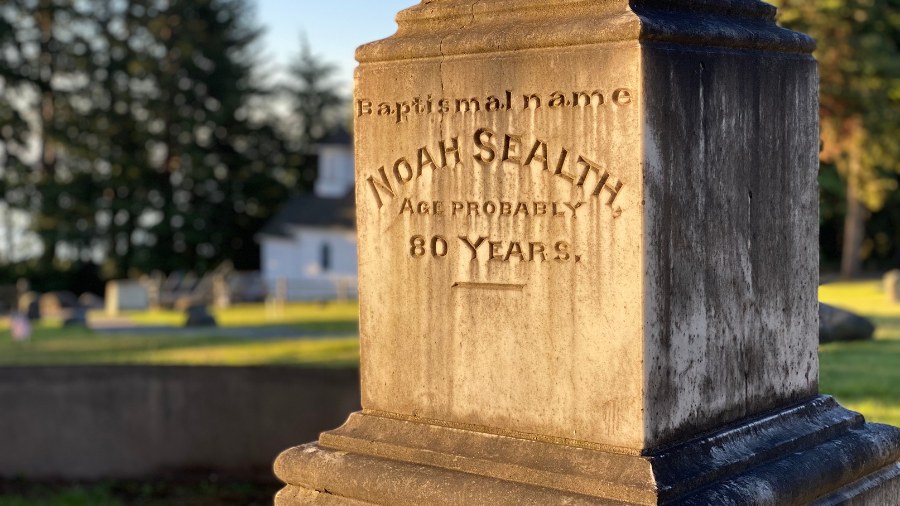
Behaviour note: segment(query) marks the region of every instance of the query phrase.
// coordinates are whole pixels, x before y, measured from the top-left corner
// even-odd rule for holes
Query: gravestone
[[[893,303],[900,303],[900,270],[895,270],[888,271],[883,278],[883,287],[889,301]]]
[[[150,301],[147,288],[141,282],[126,280],[107,281],[105,295],[106,314],[110,316],[117,316],[121,310],[141,311],[146,310],[150,307]]]
[[[63,321],[70,317],[73,313],[80,309],[80,304],[77,297],[73,293],[66,291],[61,291],[57,292],[53,292],[41,295],[38,300],[39,308],[39,313],[42,318],[58,319]]]
[[[872,322],[866,318],[846,310],[831,306],[820,302],[819,307],[819,344],[840,341],[856,341],[873,339],[876,328]]]
[[[817,323],[817,77],[811,38],[776,27],[773,7],[757,1],[500,0],[491,2],[430,0],[398,14],[398,34],[359,49],[355,99],[362,411],[315,442],[283,452],[275,464],[276,473],[287,485],[276,498],[277,505],[324,504],[803,504],[815,500],[900,501],[900,430],[870,423],[818,392]]]
[[[213,327],[217,326],[217,322],[213,314],[211,314],[205,304],[191,304],[184,309],[186,314],[185,327]]]

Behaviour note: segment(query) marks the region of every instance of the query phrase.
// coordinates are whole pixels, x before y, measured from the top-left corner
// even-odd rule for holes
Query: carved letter
[[[432,170],[437,170],[438,168],[426,146],[418,149],[417,164],[417,175],[421,176],[423,172],[423,168],[430,165],[432,168]]]
[[[405,183],[411,181],[414,175],[413,169],[411,165],[406,158],[401,158],[395,162],[394,167],[394,174],[398,181],[398,182]],[[407,176],[404,178],[401,174],[401,166],[407,172]]]
[[[565,162],[568,156],[568,152],[566,148],[563,148],[559,157],[556,169],[554,174],[563,178],[571,182],[574,182],[574,176],[567,173],[563,172]]]
[[[489,260],[502,260],[502,254],[500,250],[502,243],[500,242],[495,242],[489,241]]]
[[[549,171],[548,151],[548,147],[546,142],[537,139],[531,151],[525,160],[524,165],[529,165],[536,160],[544,165],[542,170]]]
[[[624,185],[621,181],[616,180],[618,181],[614,187],[607,184],[608,176],[595,190],[594,195],[599,196],[600,192],[604,187],[610,191],[611,195],[606,205],[612,206]]]
[[[537,254],[540,254],[541,262],[546,261],[545,246],[542,242],[529,242],[529,261],[533,262]]]
[[[409,103],[405,102],[397,102],[396,105],[396,121],[398,124],[406,120],[408,115],[411,111],[411,107]]]
[[[384,206],[379,192],[379,188],[389,194],[392,199],[396,196],[393,189],[386,174],[384,167],[379,167],[379,173],[381,177],[381,181],[377,181],[372,176],[368,176],[367,180],[377,202],[379,209]]]
[[[487,238],[485,237],[479,237],[474,244],[465,236],[457,236],[470,250],[472,254],[472,261],[477,260],[477,251],[480,246],[484,243]]]
[[[577,219],[577,210],[585,203],[581,202],[578,202],[573,205],[574,204],[565,203],[565,205],[571,209],[572,213],[572,217],[573,219]]]
[[[555,244],[555,250],[557,253],[556,260],[561,261],[565,261],[569,260],[570,256],[569,251],[569,244],[564,241],[560,241]]]
[[[511,242],[510,246],[504,259],[504,261],[509,261],[510,257],[514,256],[518,257],[521,262],[525,260],[521,245],[519,242]]]
[[[508,161],[521,165],[521,145],[522,141],[521,136],[507,134],[504,139],[504,145],[501,162]]]
[[[551,99],[547,106],[552,108],[565,106],[566,104],[565,96],[560,92],[556,91],[551,94]]]
[[[582,106],[582,107],[591,105],[591,95],[583,91],[573,92],[573,106]]]
[[[532,104],[534,109],[537,109],[541,107],[541,99],[539,95],[535,94],[528,95],[523,95],[524,103],[524,109],[532,108]]]
[[[443,141],[440,141],[441,159],[441,164],[443,169],[451,168],[461,163],[459,147],[458,137],[453,137],[448,148],[447,144]],[[452,166],[448,166],[447,159],[447,155],[453,155],[454,162]]]
[[[357,106],[358,113],[358,117],[362,117],[364,115],[371,115],[373,112],[373,105],[371,101],[362,99],[357,101],[358,107]]]
[[[481,108],[479,100],[474,97],[468,100],[464,99],[456,99],[456,112],[468,112],[473,111],[478,112]]]
[[[632,98],[629,90],[622,88],[614,91],[613,96],[613,102],[620,106],[625,106],[632,103]]]
[[[492,162],[496,156],[496,146],[491,144],[491,140],[495,134],[493,131],[487,128],[481,128],[476,131],[474,137],[476,147],[483,151],[474,155],[474,158],[478,161],[483,164]]]
[[[602,174],[600,165],[582,156],[579,156],[577,164],[585,167],[577,183],[577,186],[583,186],[589,172],[593,170],[601,177],[599,187],[602,187],[608,177],[608,173],[604,171]]]
[[[403,201],[400,212],[401,215],[408,210],[409,213],[412,214],[414,213],[413,205],[412,204],[411,199],[407,198]]]

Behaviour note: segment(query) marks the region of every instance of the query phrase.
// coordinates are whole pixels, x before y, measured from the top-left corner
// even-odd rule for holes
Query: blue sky
[[[301,33],[306,34],[314,53],[339,66],[340,70],[336,77],[348,91],[352,85],[352,71],[355,66],[354,49],[361,44],[389,36],[396,31],[395,15],[400,10],[417,4],[419,0],[257,0],[257,23],[263,26],[266,31],[263,40],[266,56],[273,64],[286,65],[299,50]]]

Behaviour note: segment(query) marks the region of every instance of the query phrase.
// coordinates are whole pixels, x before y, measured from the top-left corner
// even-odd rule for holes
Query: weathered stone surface
[[[315,443],[285,452],[276,463],[277,475],[288,484],[277,504],[526,504],[798,504],[826,498],[833,489],[878,476],[900,458],[900,432],[870,423],[818,395],[817,316],[818,111],[813,40],[775,26],[774,8],[756,0],[697,1],[613,0],[426,0],[398,16],[398,35],[359,49],[355,96],[360,292],[362,412]]]
[[[819,303],[819,343],[825,343],[839,341],[848,341],[869,340],[873,338],[876,329],[873,323],[867,319],[854,313],[822,303]]]
[[[671,505],[754,504],[799,505],[870,493],[874,484],[895,481],[900,431],[891,427],[865,423],[861,416],[840,407],[831,397],[820,398],[669,447],[640,454],[626,454],[468,430],[463,428],[355,413],[342,428],[323,434],[318,444],[305,445],[285,452],[275,466],[281,480],[302,486],[286,489],[275,503],[279,506],[307,504],[356,504],[357,499],[373,504],[449,504],[474,505],[521,504],[667,504]]]
[[[732,9],[656,11],[651,3],[600,2],[588,12],[585,2],[562,2],[562,13],[532,1],[507,2],[427,2],[401,15],[399,36],[362,48],[356,78],[356,122],[363,397],[367,410],[492,427],[641,451],[816,394],[815,324],[817,201],[816,71],[806,38],[775,27],[769,6],[755,2],[731,2]],[[779,52],[737,51],[728,48],[665,44],[674,40],[662,35],[690,30],[701,41],[734,35],[729,45],[757,48],[771,35],[789,44]],[[606,43],[583,46],[570,25],[610,29],[609,15],[630,28]],[[440,33],[445,56],[425,58],[433,32]],[[494,25],[502,13],[510,24]],[[491,53],[478,52],[490,39]]]

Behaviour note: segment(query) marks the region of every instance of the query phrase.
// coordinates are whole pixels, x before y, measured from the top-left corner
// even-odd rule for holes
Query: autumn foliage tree
[[[821,160],[836,167],[845,188],[846,202],[844,217],[841,274],[848,279],[860,271],[862,246],[869,213],[880,210],[893,192],[897,191],[897,175],[900,171],[900,35],[900,0],[777,0],[781,8],[780,21],[786,27],[808,33],[818,40],[818,48],[815,54],[820,66]]]

